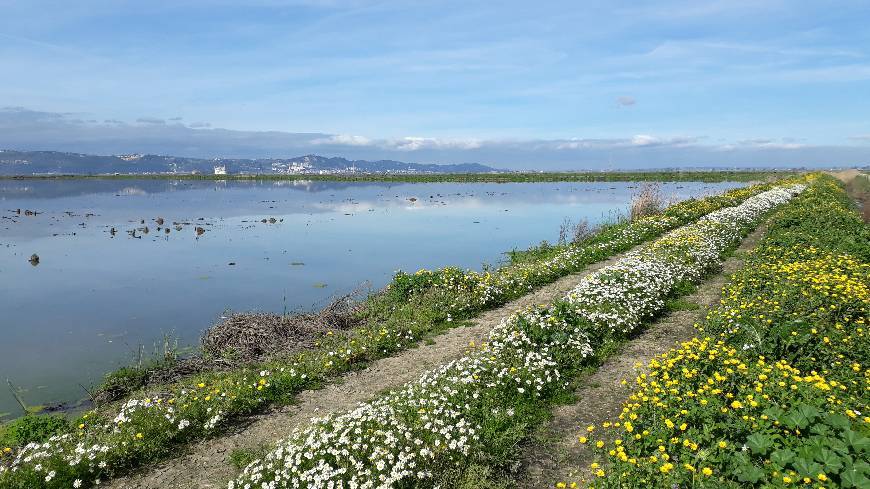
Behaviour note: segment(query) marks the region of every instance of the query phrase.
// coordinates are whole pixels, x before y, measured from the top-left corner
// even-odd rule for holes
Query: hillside
[[[403,174],[473,173],[486,173],[499,171],[488,166],[472,163],[442,165],[409,163],[390,160],[370,161],[308,155],[293,158],[261,159],[244,159],[222,158],[210,159],[155,155],[95,155],[50,151],[30,151],[0,150],[0,175],[72,174],[77,175],[110,174],[199,173],[210,174],[215,171],[215,167],[222,166],[231,174],[329,174],[380,173]]]

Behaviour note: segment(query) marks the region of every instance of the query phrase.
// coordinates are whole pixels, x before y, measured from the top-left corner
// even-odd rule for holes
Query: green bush
[[[52,435],[66,431],[70,428],[70,423],[63,415],[27,415],[3,425],[0,429],[0,446],[5,447],[19,446],[34,442],[39,443],[43,442],[49,439]]]

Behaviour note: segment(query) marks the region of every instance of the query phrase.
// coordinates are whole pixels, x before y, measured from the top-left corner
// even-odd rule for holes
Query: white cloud
[[[368,146],[372,144],[372,140],[363,136],[351,135],[332,135],[327,137],[315,139],[311,141],[311,144],[318,145],[330,145],[353,146]]]
[[[544,146],[559,150],[600,149],[610,149],[640,147],[654,147],[658,146],[679,147],[688,146],[699,142],[701,138],[697,137],[682,136],[665,138],[661,137],[643,134],[639,134],[628,138],[600,139],[575,139],[556,141],[546,141],[542,142]]]
[[[645,133],[613,138],[528,139],[493,139],[425,137],[379,138],[319,133],[295,133],[276,131],[243,131],[218,128],[200,129],[204,124],[129,123],[111,119],[95,124],[88,115],[33,111],[18,107],[0,109],[0,148],[28,150],[55,150],[97,154],[147,153],[203,157],[284,158],[313,153],[365,160],[390,159],[419,163],[452,163],[475,162],[499,168],[524,169],[600,169],[605,163],[612,168],[669,168],[685,166],[776,166],[863,165],[870,161],[870,144],[857,144],[870,141],[870,134],[853,136],[854,145],[818,146],[801,139],[785,138],[749,138],[741,140],[716,139],[705,144],[705,136],[664,136]]]
[[[634,146],[644,146],[657,145],[661,143],[661,139],[648,135],[642,135],[636,135],[631,138],[631,144]]]
[[[483,145],[482,141],[475,139],[446,139],[419,137],[410,136],[402,138],[384,141],[379,145],[386,149],[393,149],[401,151],[415,151],[425,149],[458,149],[462,150],[477,149]]]
[[[617,103],[621,106],[626,107],[633,106],[636,104],[636,100],[634,97],[630,96],[621,96],[617,98]]]
[[[870,142],[870,134],[867,134],[863,135],[858,135],[849,137],[848,139],[853,141],[862,142]]]

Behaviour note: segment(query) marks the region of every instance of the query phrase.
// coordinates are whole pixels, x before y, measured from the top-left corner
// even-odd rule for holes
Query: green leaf
[[[855,452],[861,453],[870,451],[870,438],[851,430],[844,430],[844,439],[848,445],[852,447]]]
[[[795,457],[795,452],[789,449],[782,449],[773,451],[770,456],[770,460],[781,468],[785,468],[786,464],[790,463]]]
[[[827,471],[836,471],[843,467],[840,457],[833,451],[823,447],[816,456],[815,459],[824,466]]]
[[[825,419],[825,423],[835,428],[841,429],[845,429],[850,426],[850,422],[848,418],[844,415],[840,414],[829,414]]]
[[[816,408],[810,405],[805,404],[801,404],[796,410],[809,421],[811,422],[817,418],[820,414],[820,411]]]
[[[840,476],[842,487],[846,487],[864,488],[870,487],[870,480],[856,470],[852,469],[841,473]]]
[[[793,462],[792,467],[800,474],[804,476],[815,477],[819,473],[823,472],[822,466],[816,462],[806,458],[798,458]]]
[[[768,436],[758,433],[756,433],[749,436],[747,439],[746,445],[751,449],[753,453],[762,455],[767,453],[769,449],[773,446],[772,440]]]
[[[753,464],[741,464],[735,469],[734,473],[738,480],[742,482],[755,483],[764,477],[765,473],[764,471]]]
[[[764,410],[763,413],[769,417],[773,421],[780,421],[780,419],[784,414],[784,410],[777,406],[773,406]]]
[[[802,429],[806,428],[810,424],[810,420],[799,411],[795,410],[796,411],[791,411],[782,418],[782,423],[791,429]]]

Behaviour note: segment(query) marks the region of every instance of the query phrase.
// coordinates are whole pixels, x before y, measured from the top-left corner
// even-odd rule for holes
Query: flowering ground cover
[[[803,184],[770,189],[745,200],[742,204],[714,211],[698,221],[675,230],[584,278],[565,298],[553,304],[520,311],[493,330],[487,343],[470,346],[468,355],[424,374],[420,379],[348,412],[314,420],[307,428],[296,430],[265,458],[248,465],[238,479],[229,484],[230,489],[293,487],[322,488],[449,486],[457,484],[469,468],[502,458],[551,402],[568,391],[568,379],[597,360],[663,308],[665,299],[719,265],[722,259],[768,212],[804,190]]]
[[[648,372],[637,377],[637,389],[625,402],[620,418],[578,433],[581,442],[596,444],[601,459],[591,467],[590,487],[763,487],[870,488],[870,384],[868,322],[870,310],[870,231],[840,188],[830,177],[822,177],[791,204],[774,215],[766,239],[724,289],[722,302],[697,326],[698,336],[650,363]],[[575,486],[585,481],[561,481],[556,487]]]
[[[180,444],[213,435],[233,419],[255,412],[272,403],[290,401],[293,395],[305,389],[315,388],[325,380],[413,345],[423,337],[455,324],[460,319],[523,294],[535,286],[546,283],[625,250],[709,212],[742,202],[770,188],[769,184],[734,190],[721,195],[675,204],[659,215],[611,227],[584,243],[559,248],[555,256],[487,273],[438,271],[431,274],[440,277],[461,277],[459,287],[445,287],[440,279],[423,282],[412,281],[408,288],[401,273],[371,309],[377,319],[346,334],[325,334],[318,349],[293,357],[267,362],[250,368],[204,374],[164,388],[150,395],[129,399],[114,412],[99,411],[89,412],[76,421],[72,430],[55,435],[45,442],[3,448],[4,455],[0,461],[0,487],[69,487],[76,483],[88,486],[148,461],[166,457]],[[425,278],[429,271],[413,275]]]

